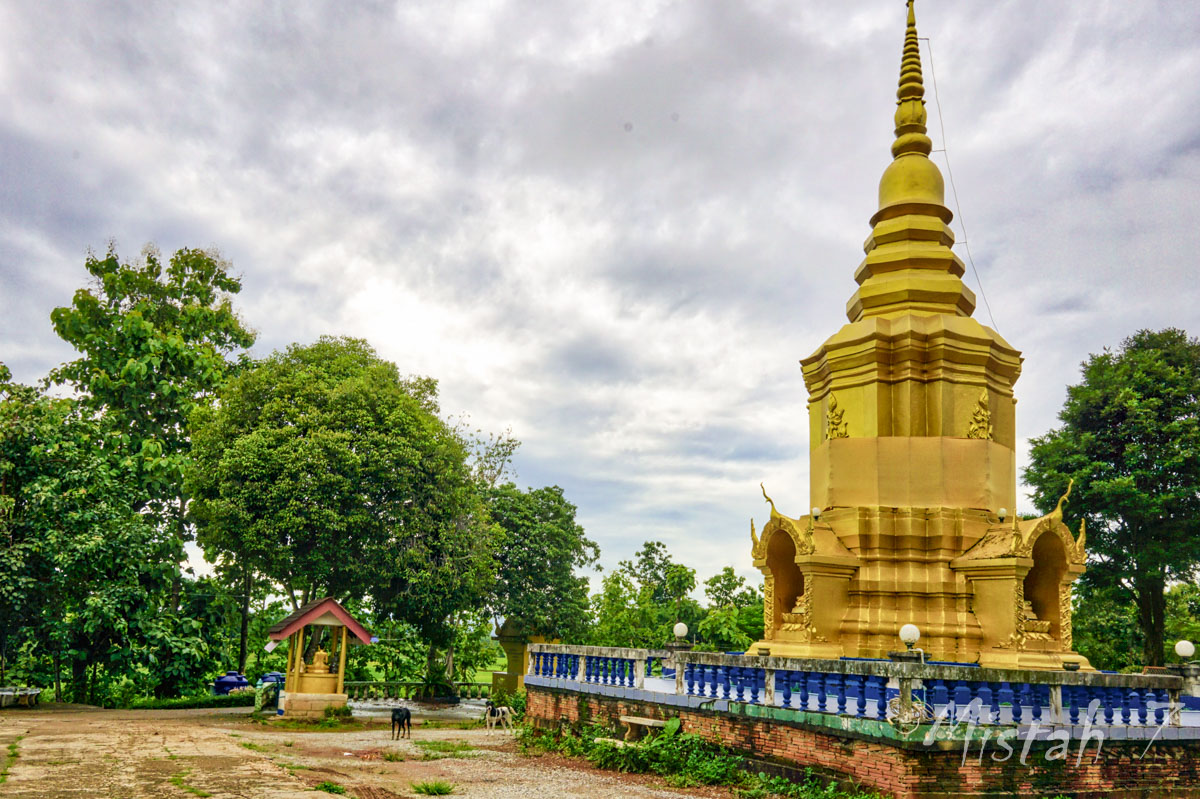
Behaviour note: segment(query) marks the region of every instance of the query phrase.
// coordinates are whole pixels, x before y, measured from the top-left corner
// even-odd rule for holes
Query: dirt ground
[[[111,711],[88,708],[44,706],[32,709],[6,709],[0,713],[0,772],[8,762],[8,777],[0,787],[0,796],[37,798],[112,797],[122,799],[209,796],[219,799],[308,799],[329,794],[313,791],[321,782],[341,786],[347,796],[369,799],[416,796],[411,784],[435,780],[453,783],[455,796],[507,799],[569,799],[573,797],[729,797],[724,791],[682,791],[670,789],[658,778],[597,771],[581,761],[553,756],[531,757],[518,755],[510,733],[452,728],[452,723],[418,711],[411,740],[390,741],[387,718],[370,718],[370,727],[342,732],[279,729],[252,721],[246,710]],[[420,741],[465,742],[471,748],[445,757],[419,746]],[[9,743],[16,742],[18,757],[9,758]]]

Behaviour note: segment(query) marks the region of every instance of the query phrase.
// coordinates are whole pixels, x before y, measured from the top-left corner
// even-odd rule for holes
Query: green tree
[[[724,567],[722,571],[705,581],[705,593],[710,605],[707,613],[696,629],[707,647],[718,651],[743,651],[754,641],[763,638],[762,593],[752,587],[730,567]]]
[[[595,625],[590,636],[593,644],[611,646],[658,647],[673,639],[673,626],[678,621],[684,622],[691,631],[695,631],[704,614],[698,603],[688,595],[695,587],[695,571],[673,561],[663,542],[651,541],[644,543],[633,561],[620,561],[618,569],[603,578],[601,590],[592,600]]]
[[[510,482],[484,491],[490,517],[504,533],[497,553],[498,573],[489,604],[494,615],[512,619],[528,634],[564,639],[580,639],[588,624],[588,579],[575,571],[594,563],[598,556],[598,549],[575,519],[576,507],[566,500],[559,486],[522,491]]]
[[[1069,478],[1076,482],[1066,513],[1069,520],[1086,519],[1089,562],[1085,580],[1093,586],[1112,588],[1136,603],[1146,665],[1163,664],[1167,585],[1175,581],[1192,582],[1200,561],[1200,344],[1178,329],[1142,330],[1124,341],[1119,351],[1092,355],[1083,365],[1083,382],[1070,388],[1059,418],[1063,425],[1032,441],[1029,467],[1023,472],[1038,507],[1047,512],[1066,490]]]
[[[70,383],[81,392],[84,404],[103,413],[104,422],[118,435],[115,443],[127,458],[138,488],[134,499],[172,529],[176,538],[175,564],[183,560],[182,544],[189,537],[184,522],[187,499],[182,486],[189,451],[188,420],[194,409],[209,399],[231,370],[230,355],[253,344],[254,336],[236,316],[230,299],[242,286],[215,253],[181,248],[164,266],[157,251],[148,246],[137,264],[122,263],[111,246],[104,258],[89,253],[85,265],[94,282],[91,287],[76,291],[71,306],[54,309],[51,317],[56,333],[80,352],[81,357],[60,367],[51,376],[54,381]]]
[[[1091,665],[1098,669],[1121,671],[1140,670],[1143,654],[1143,636],[1139,626],[1136,606],[1120,588],[1111,586],[1093,587],[1085,582],[1078,585],[1073,598],[1073,645],[1076,651],[1088,658]]]
[[[468,466],[462,442],[436,414],[436,383],[426,378],[402,380],[395,365],[381,359],[365,341],[325,336],[310,346],[294,345],[239,373],[221,389],[217,405],[198,408],[192,418],[194,467],[188,481],[200,543],[210,558],[242,563],[278,585],[295,606],[326,594],[341,599],[370,597],[378,614],[411,623],[437,648],[452,645],[454,613],[482,606],[494,575],[495,526],[488,524]]]
[[[601,580],[601,591],[592,598],[592,605],[595,622],[589,634],[591,644],[601,646],[636,647],[647,647],[658,646],[667,640],[668,634],[664,632],[661,617],[661,607],[654,604],[649,592],[641,590],[634,579],[623,568],[609,573]]]
[[[70,671],[73,700],[96,699],[97,669],[102,666],[110,675],[130,674],[144,665],[147,651],[167,660],[166,668],[142,676],[149,688],[174,678],[178,659],[169,653],[202,648],[186,624],[160,608],[174,572],[172,540],[135,508],[135,478],[113,431],[79,401],[45,396],[33,388],[7,383],[0,387],[0,539],[4,540],[5,557],[0,559],[0,639],[23,634],[31,658],[41,649],[52,658],[56,694],[62,695],[57,679],[63,665]]]

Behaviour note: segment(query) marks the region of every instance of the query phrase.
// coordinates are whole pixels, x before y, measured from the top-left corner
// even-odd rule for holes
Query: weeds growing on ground
[[[424,781],[426,782],[413,783],[412,788],[415,793],[422,795],[447,795],[451,793],[455,790],[455,786],[450,783],[442,781]]]
[[[382,754],[382,760],[389,762],[403,762],[407,759],[403,755],[397,752],[386,752]]]
[[[169,782],[173,785],[193,795],[200,797],[210,797],[211,793],[190,785],[185,782],[186,777],[190,774],[190,770],[184,770],[170,777]]]
[[[421,728],[430,730],[437,729],[451,729],[466,730],[475,729],[484,726],[484,721],[482,717],[474,720],[458,720],[454,721],[438,720],[422,720],[420,724]]]
[[[344,719],[334,716],[317,720],[309,719],[282,718],[275,715],[269,715],[258,713],[250,713],[249,720],[253,723],[260,724],[269,728],[299,732],[360,731],[369,728],[370,724],[364,721],[350,718]]]
[[[474,750],[472,746],[465,741],[420,740],[411,742],[424,752],[421,760],[433,760],[458,757],[465,753]]]
[[[15,760],[19,757],[18,745],[24,736],[22,735],[17,737],[7,745],[7,755],[4,759],[3,763],[0,763],[0,785],[6,782],[10,768]]]
[[[324,781],[314,786],[314,790],[318,790],[333,794],[337,794],[342,795],[346,794],[346,789],[339,784],[327,781]]]
[[[826,784],[809,771],[802,782],[793,782],[784,778],[746,772],[746,759],[729,750],[709,742],[696,735],[679,732],[679,719],[671,719],[661,734],[634,745],[621,745],[608,737],[609,731],[590,724],[579,731],[544,732],[522,724],[517,730],[516,739],[523,754],[535,754],[540,751],[555,751],[569,756],[584,757],[600,768],[636,773],[653,773],[663,776],[673,787],[693,787],[701,785],[721,785],[731,787],[744,799],[764,799],[768,797],[786,797],[790,799],[878,799],[878,795],[871,792],[841,790],[834,784]]]

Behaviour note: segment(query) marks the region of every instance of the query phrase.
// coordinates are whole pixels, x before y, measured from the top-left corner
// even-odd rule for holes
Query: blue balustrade
[[[846,713],[846,692],[845,681],[842,674],[830,674],[827,678],[827,685],[834,691],[836,698],[836,711],[840,716]]]
[[[866,717],[867,695],[867,690],[866,679],[862,676],[855,676],[851,678],[854,682],[858,695],[855,715],[860,718]]]
[[[925,702],[935,715],[957,717],[970,709],[971,719],[981,724],[1022,725],[1045,722],[1052,690],[1060,695],[1063,715],[1049,721],[1074,725],[1163,725],[1170,721],[1170,696],[1166,689],[1145,687],[1132,679],[1118,687],[1083,684],[1094,681],[1068,677],[1079,684],[1034,683],[1017,681],[949,680],[922,676],[923,688],[912,688],[913,699]],[[777,707],[887,721],[889,700],[899,692],[886,674],[857,674],[779,669],[770,670],[719,658],[719,662],[683,663],[682,690],[691,696],[760,705],[768,691]],[[663,658],[645,654],[640,668],[638,658],[603,655],[583,655],[568,651],[530,651],[531,675],[610,686],[632,687],[645,676],[651,676]],[[1001,678],[1002,672],[983,672]]]
[[[875,718],[880,721],[886,720],[887,712],[887,703],[886,699],[887,689],[887,680],[885,677],[876,675],[869,678],[874,684],[875,688]]]
[[[1007,704],[1010,708],[1010,715],[1016,704],[1016,696],[1009,682],[1001,682],[995,695],[996,709],[996,716],[997,722],[1000,722],[1000,716],[1001,708]]]
[[[980,701],[980,723],[991,723],[995,717],[992,713],[993,692],[990,683],[972,683],[973,692]]]

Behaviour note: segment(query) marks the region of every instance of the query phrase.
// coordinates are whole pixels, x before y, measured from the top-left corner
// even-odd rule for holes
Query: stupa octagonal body
[[[881,658],[899,647],[898,631],[906,622],[918,625],[927,658],[999,667],[1061,668],[1064,663],[1090,664],[1071,650],[1071,585],[1085,567],[1084,533],[1073,535],[1062,522],[1062,504],[1042,519],[1016,521],[1014,385],[1021,372],[1022,355],[993,330],[974,319],[975,296],[962,282],[963,264],[951,249],[954,242],[940,171],[930,159],[915,19],[910,1],[898,93],[893,161],[884,172],[863,260],[853,276],[859,286],[847,304],[848,322],[801,363],[809,396],[810,498],[819,516],[787,517],[774,508],[760,536],[752,527],[754,565],[764,572],[764,638],[749,651],[780,656]]]

